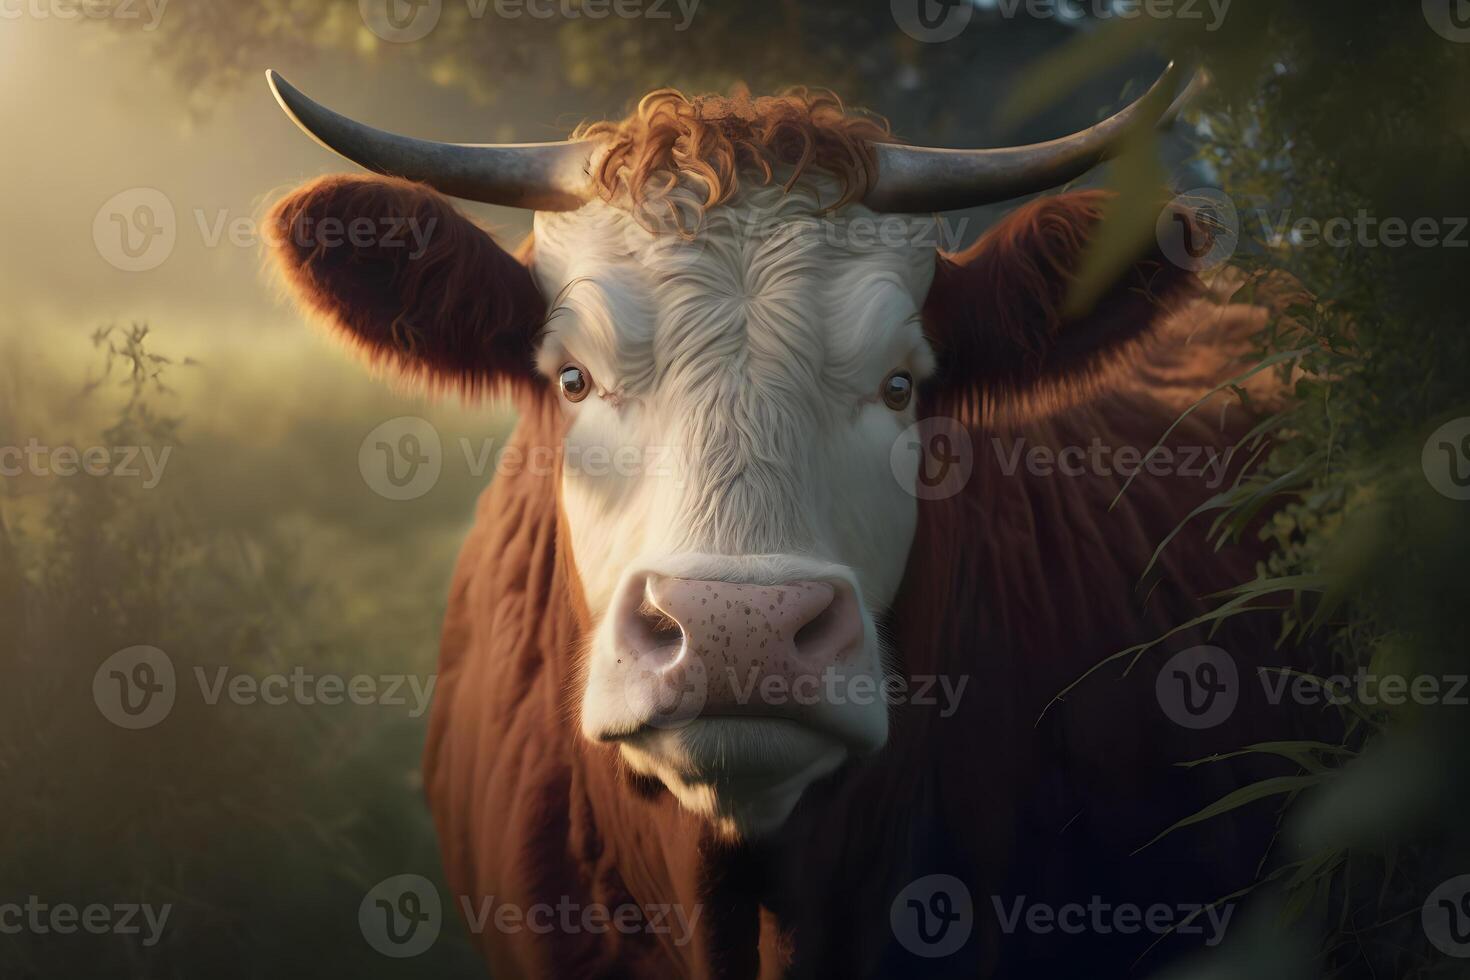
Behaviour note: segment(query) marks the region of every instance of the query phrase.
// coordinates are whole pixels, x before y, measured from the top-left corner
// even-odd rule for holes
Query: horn
[[[420,181],[446,194],[470,200],[513,207],[550,211],[574,210],[583,204],[590,194],[587,166],[594,143],[587,140],[505,145],[441,143],[393,134],[358,123],[311,100],[271,69],[266,78],[276,99],[291,119],[318,143],[374,172]]]
[[[1162,75],[1143,96],[1114,115],[1085,130],[1055,140],[1026,146],[985,149],[949,149],[875,143],[879,177],[863,202],[876,212],[921,213],[965,208],[1012,199],[1068,183],[1118,153],[1125,134],[1141,122],[1177,83],[1178,71],[1171,61]],[[1207,83],[1203,72],[1199,72],[1156,122],[1160,128],[1170,125],[1189,100]]]

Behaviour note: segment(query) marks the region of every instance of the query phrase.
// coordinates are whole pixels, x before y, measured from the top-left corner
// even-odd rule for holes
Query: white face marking
[[[741,580],[752,573],[778,583],[837,566],[865,606],[871,672],[882,677],[871,619],[892,601],[903,574],[917,519],[912,473],[895,475],[889,460],[894,441],[914,420],[914,404],[896,412],[880,397],[884,380],[897,369],[920,381],[934,369],[917,317],[934,271],[932,220],[874,215],[858,204],[831,215],[817,216],[811,185],[800,185],[787,195],[778,187],[752,188],[704,216],[704,228],[692,240],[647,230],[623,209],[598,201],[567,213],[537,213],[534,271],[551,308],[537,363],[554,385],[565,364],[580,366],[592,388],[583,400],[562,403],[568,415],[562,495],[574,556],[592,614],[602,620],[590,653],[583,728],[591,736],[622,709],[601,667],[616,658],[606,612],[631,569],[697,567],[697,577]],[[811,757],[795,768],[813,773],[762,814],[757,792],[738,800],[707,800],[718,791],[681,785],[666,754],[622,745],[633,767],[657,774],[686,805],[726,819],[737,834],[781,822],[809,780],[832,768]]]

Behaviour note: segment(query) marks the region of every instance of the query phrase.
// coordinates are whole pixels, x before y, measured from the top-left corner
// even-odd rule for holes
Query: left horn
[[[921,213],[966,208],[1012,199],[1065,184],[1116,155],[1125,134],[1148,117],[1177,83],[1178,72],[1172,61],[1158,81],[1140,98],[1111,117],[1087,129],[1062,138],[1028,146],[972,150],[906,146],[899,144],[874,144],[878,166],[878,179],[863,201],[877,212]],[[1158,127],[1169,126],[1186,104],[1205,83],[1204,73],[1196,73],[1187,87],[1157,119]]]
[[[397,135],[370,127],[332,111],[305,96],[273,70],[267,70],[267,80],[277,101],[298,126],[320,144],[374,172],[420,181],[444,193],[469,200],[514,207],[550,211],[575,210],[589,198],[588,161],[594,144],[590,141],[495,145],[442,143]]]

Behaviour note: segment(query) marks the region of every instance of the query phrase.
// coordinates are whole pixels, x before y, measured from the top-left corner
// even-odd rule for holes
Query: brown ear
[[[1038,199],[1014,210],[965,252],[939,256],[934,280],[924,307],[925,329],[940,361],[940,374],[928,387],[929,411],[976,422],[1031,417],[1065,406],[1103,385],[1114,371],[1127,370],[1128,356],[1162,318],[1201,289],[1193,273],[1171,262],[1154,246],[1084,314],[1064,313],[1081,255],[1108,196],[1102,191],[1082,191]]]
[[[289,288],[308,309],[324,317],[350,345],[362,351],[371,363],[433,388],[452,388],[471,395],[536,385],[532,345],[546,308],[526,265],[505,252],[482,229],[456,211],[441,195],[419,184],[394,178],[338,175],[320,178],[293,191],[271,209],[268,221],[272,254]]]

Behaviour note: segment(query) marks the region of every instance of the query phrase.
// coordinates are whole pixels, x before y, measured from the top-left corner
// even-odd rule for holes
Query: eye
[[[570,364],[563,367],[559,373],[559,386],[564,397],[571,402],[578,402],[584,399],[591,389],[591,380],[589,375],[580,367]]]
[[[913,383],[911,375],[906,371],[895,371],[886,377],[882,385],[881,392],[884,403],[891,409],[898,411],[905,409],[912,398]]]

